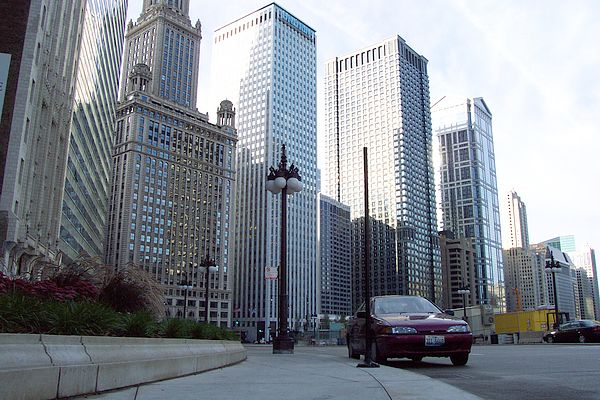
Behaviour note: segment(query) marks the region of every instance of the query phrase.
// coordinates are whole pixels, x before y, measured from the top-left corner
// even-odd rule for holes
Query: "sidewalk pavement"
[[[429,377],[398,368],[383,365],[379,368],[365,369],[356,367],[357,361],[348,358],[346,348],[341,346],[329,347],[297,346],[293,355],[272,354],[272,347],[268,345],[248,345],[248,359],[235,365],[194,375],[147,384],[103,394],[81,397],[77,399],[112,400],[196,400],[200,399],[221,400],[241,399],[246,400],[267,400],[271,399],[300,400],[316,399],[405,400],[476,400],[480,398],[469,393]]]

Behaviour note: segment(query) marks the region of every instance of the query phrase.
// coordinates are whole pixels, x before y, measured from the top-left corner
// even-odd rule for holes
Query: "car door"
[[[563,342],[573,342],[577,341],[578,337],[578,322],[571,322],[567,324],[566,324],[563,336]]]

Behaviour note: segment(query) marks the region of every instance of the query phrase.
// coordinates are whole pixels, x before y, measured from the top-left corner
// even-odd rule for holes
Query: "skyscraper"
[[[277,318],[278,290],[276,281],[265,280],[265,267],[276,268],[279,260],[280,196],[274,196],[266,191],[265,185],[269,167],[278,165],[282,144],[286,145],[287,159],[298,167],[304,186],[303,190],[289,198],[287,226],[287,264],[288,322],[291,329],[301,329],[303,317],[317,312],[317,266],[316,257],[317,211],[316,192],[317,176],[316,153],[316,38],[314,30],[278,5],[273,3],[215,30],[211,70],[212,93],[217,93],[235,102],[237,106],[238,150],[238,175],[236,184],[235,253],[235,297],[234,318],[250,340],[262,339],[275,329]]]
[[[233,261],[230,255],[231,223],[237,135],[235,131],[235,110],[231,101],[222,101],[217,112],[217,124],[210,123],[207,115],[196,111],[196,88],[201,34],[199,21],[193,27],[188,14],[189,0],[145,0],[137,23],[129,23],[126,39],[121,101],[117,109],[117,122],[113,155],[113,171],[106,245],[107,263],[123,269],[131,263],[141,265],[165,286],[167,316],[179,315],[194,319],[204,319],[207,311],[211,322],[224,326],[231,322],[231,288],[230,269]],[[212,258],[220,268],[217,273],[209,273],[202,269]],[[209,305],[204,299],[209,291]],[[190,290],[181,287],[193,286]]]
[[[442,223],[444,230],[451,230],[459,237],[472,238],[475,250],[477,298],[478,303],[491,305],[503,311],[505,304],[500,221],[492,127],[492,113],[482,98],[464,99],[444,98],[433,106],[435,131],[439,141],[440,161],[440,206],[442,210]]]
[[[351,303],[351,231],[350,207],[343,204],[327,196],[319,194],[319,236],[320,292],[320,313],[341,316],[347,316],[352,314]]]
[[[370,259],[373,274],[372,295],[395,294],[423,295],[433,301],[441,300],[441,269],[435,205],[435,192],[432,163],[429,87],[426,58],[416,52],[398,35],[326,62],[325,97],[326,165],[324,193],[351,207],[353,251],[353,311],[363,302],[364,225],[365,209],[364,204],[362,147],[368,147],[369,169],[369,212],[372,223],[370,233],[372,247]]]
[[[511,191],[507,194],[505,203],[506,209],[504,219],[503,229],[505,230],[503,237],[503,248],[507,249],[514,248],[523,248],[528,249],[529,243],[527,217],[526,207],[524,203],[515,191]]]
[[[127,5],[127,0],[87,0],[83,20],[79,58],[74,96],[73,114],[70,131],[69,149],[64,189],[59,247],[67,260],[75,258],[83,252],[96,257],[102,257],[104,253],[105,230],[112,164],[112,140],[115,129],[116,109]]]
[[[576,246],[575,235],[563,235],[565,236],[560,236],[550,239],[544,241],[543,243],[549,246],[551,246],[564,252],[574,252],[577,250]]]
[[[568,252],[576,267],[585,269],[588,280],[590,280],[590,284],[592,289],[592,295],[595,318],[596,320],[600,320],[600,296],[598,272],[595,255],[595,250],[589,246],[584,246],[583,250],[575,252]]]
[[[10,0],[2,2],[0,10],[4,19],[11,20],[0,29],[0,52],[5,63],[10,57],[7,84],[7,101],[4,108],[11,107],[2,116],[1,134],[2,140],[2,187],[0,197],[0,240],[2,251],[0,271],[10,274],[27,273],[47,263],[60,263],[59,240],[61,212],[75,81],[80,47],[81,19],[85,9],[85,1]]]

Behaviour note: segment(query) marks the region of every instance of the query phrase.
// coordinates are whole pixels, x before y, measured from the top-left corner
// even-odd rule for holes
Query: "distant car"
[[[371,298],[371,325],[373,342],[370,350],[372,359],[378,362],[384,362],[389,358],[408,358],[414,361],[421,361],[423,357],[449,357],[454,365],[461,366],[467,363],[473,340],[469,326],[465,321],[447,314],[426,299],[418,296],[393,296],[379,296]],[[347,344],[349,357],[359,359],[361,354],[365,354],[365,329],[366,317],[364,303],[348,324],[347,331]]]
[[[577,343],[600,342],[600,322],[593,320],[577,320],[568,322],[559,326],[559,328],[546,334],[543,339],[549,343],[566,343],[564,342]]]

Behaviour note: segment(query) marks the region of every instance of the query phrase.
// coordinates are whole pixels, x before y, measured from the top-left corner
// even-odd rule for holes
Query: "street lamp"
[[[184,289],[184,310],[183,308],[184,319],[187,319],[187,302],[188,290],[194,289],[193,288],[193,282],[190,280],[188,280],[188,276],[187,272],[182,272],[182,273],[185,278],[179,282],[178,288]]]
[[[557,328],[559,324],[559,311],[558,306],[557,291],[555,273],[561,271],[561,267],[558,261],[554,260],[553,254],[551,251],[551,261],[546,261],[545,268],[546,272],[552,273],[553,283],[554,302],[555,316],[554,328]]]
[[[209,322],[209,273],[218,271],[218,267],[215,262],[215,260],[210,258],[208,253],[199,265],[205,269],[205,323],[208,324]]]
[[[466,296],[470,294],[470,290],[468,286],[464,285],[458,289],[457,293],[462,295],[463,305],[463,316],[465,321],[467,321],[466,310],[466,303],[467,299]]]
[[[281,158],[276,171],[273,167],[269,167],[269,173],[267,177],[266,187],[271,193],[276,194],[281,193],[281,223],[280,246],[279,287],[279,304],[278,317],[279,331],[277,336],[273,341],[273,354],[289,354],[294,352],[294,340],[289,336],[287,322],[287,286],[286,271],[287,251],[286,247],[287,237],[286,227],[287,223],[287,196],[301,191],[303,186],[297,168],[292,163],[288,169],[287,164],[285,145],[282,145]]]

